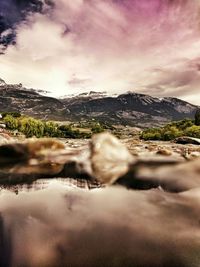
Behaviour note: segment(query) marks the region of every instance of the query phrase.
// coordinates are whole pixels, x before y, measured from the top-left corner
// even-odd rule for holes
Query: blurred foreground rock
[[[0,133],[0,145],[1,145],[11,142],[13,140],[7,133],[1,132]]]
[[[87,146],[81,149],[65,147],[64,144],[58,141],[50,139],[34,139],[19,143],[12,143],[0,146],[0,184],[8,183],[13,184],[31,182],[40,178],[52,178],[56,177],[71,178],[83,178],[89,180],[92,182],[97,180],[103,184],[112,184],[118,177],[128,173],[129,165],[136,161],[125,146],[120,143],[117,138],[109,134],[101,134],[93,137],[91,143]]]
[[[102,134],[100,135],[95,135],[92,140],[91,145],[91,158],[92,176],[96,178],[100,182],[103,184],[112,184],[121,176],[127,173],[130,165],[135,163],[136,159],[132,156],[126,147],[120,143],[118,139],[113,136],[109,134]]]
[[[129,188],[138,189],[148,189],[160,187],[169,192],[179,192],[198,187],[200,184],[200,159],[198,156],[189,158],[184,155],[177,155],[166,149],[160,149],[153,152],[149,152],[141,153],[140,156],[134,156],[128,150],[117,138],[108,133],[102,133],[94,136],[89,144],[81,148],[70,148],[57,140],[49,139],[31,139],[27,141],[19,143],[11,143],[0,146],[0,184],[11,185],[25,183],[30,183],[38,179],[42,179],[46,178],[50,179],[58,177],[63,178],[85,179],[92,183],[104,185],[119,184]],[[187,159],[194,159],[189,161]]]

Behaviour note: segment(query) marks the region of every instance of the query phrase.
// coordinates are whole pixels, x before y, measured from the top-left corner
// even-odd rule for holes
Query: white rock
[[[94,135],[92,139],[91,146],[91,162],[93,173],[96,179],[103,184],[110,184],[114,183],[117,179],[125,174],[128,170],[131,163],[135,162],[135,160],[126,147],[114,136],[108,133],[101,133],[103,134]]]

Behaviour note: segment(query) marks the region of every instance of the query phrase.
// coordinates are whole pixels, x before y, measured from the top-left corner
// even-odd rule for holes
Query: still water
[[[159,190],[138,191],[130,190],[120,187],[97,188],[91,191],[89,185],[85,181],[68,179],[54,179],[50,180],[42,179],[30,185],[24,185],[7,188],[1,188],[0,195],[0,266],[7,267],[44,267],[100,267],[104,266],[115,267],[133,266],[150,267],[200,267],[200,229],[199,225],[200,203],[200,191],[196,190],[178,194],[165,193]]]

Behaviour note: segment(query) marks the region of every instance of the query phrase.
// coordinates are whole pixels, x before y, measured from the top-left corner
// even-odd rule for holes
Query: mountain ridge
[[[12,85],[1,82],[0,85],[0,101],[1,111],[17,111],[23,114],[43,119],[67,121],[76,121],[96,119],[96,120],[115,124],[145,127],[159,126],[173,120],[178,120],[186,118],[193,118],[196,111],[199,107],[174,97],[168,97],[158,98],[143,94],[131,92],[127,92],[119,95],[111,96],[106,95],[106,92],[96,92],[92,91],[88,93],[84,93],[74,96],[62,98],[56,98],[44,95],[46,91],[25,88],[20,84],[16,85]]]

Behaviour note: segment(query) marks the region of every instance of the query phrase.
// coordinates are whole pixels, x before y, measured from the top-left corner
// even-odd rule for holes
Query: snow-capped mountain
[[[194,115],[198,107],[177,98],[158,98],[147,95],[137,93],[129,92],[119,95],[109,96],[104,92],[93,92],[95,91],[74,96],[73,95],[58,99],[44,95],[43,91],[39,91],[32,89],[26,89],[21,84],[17,85],[8,85],[3,81],[0,80],[0,111],[18,111],[22,113],[44,119],[51,119],[72,121],[89,120],[93,118],[100,121],[108,122],[112,124],[117,124],[144,127],[149,127],[161,125],[172,120],[179,120],[185,118],[194,118]]]

